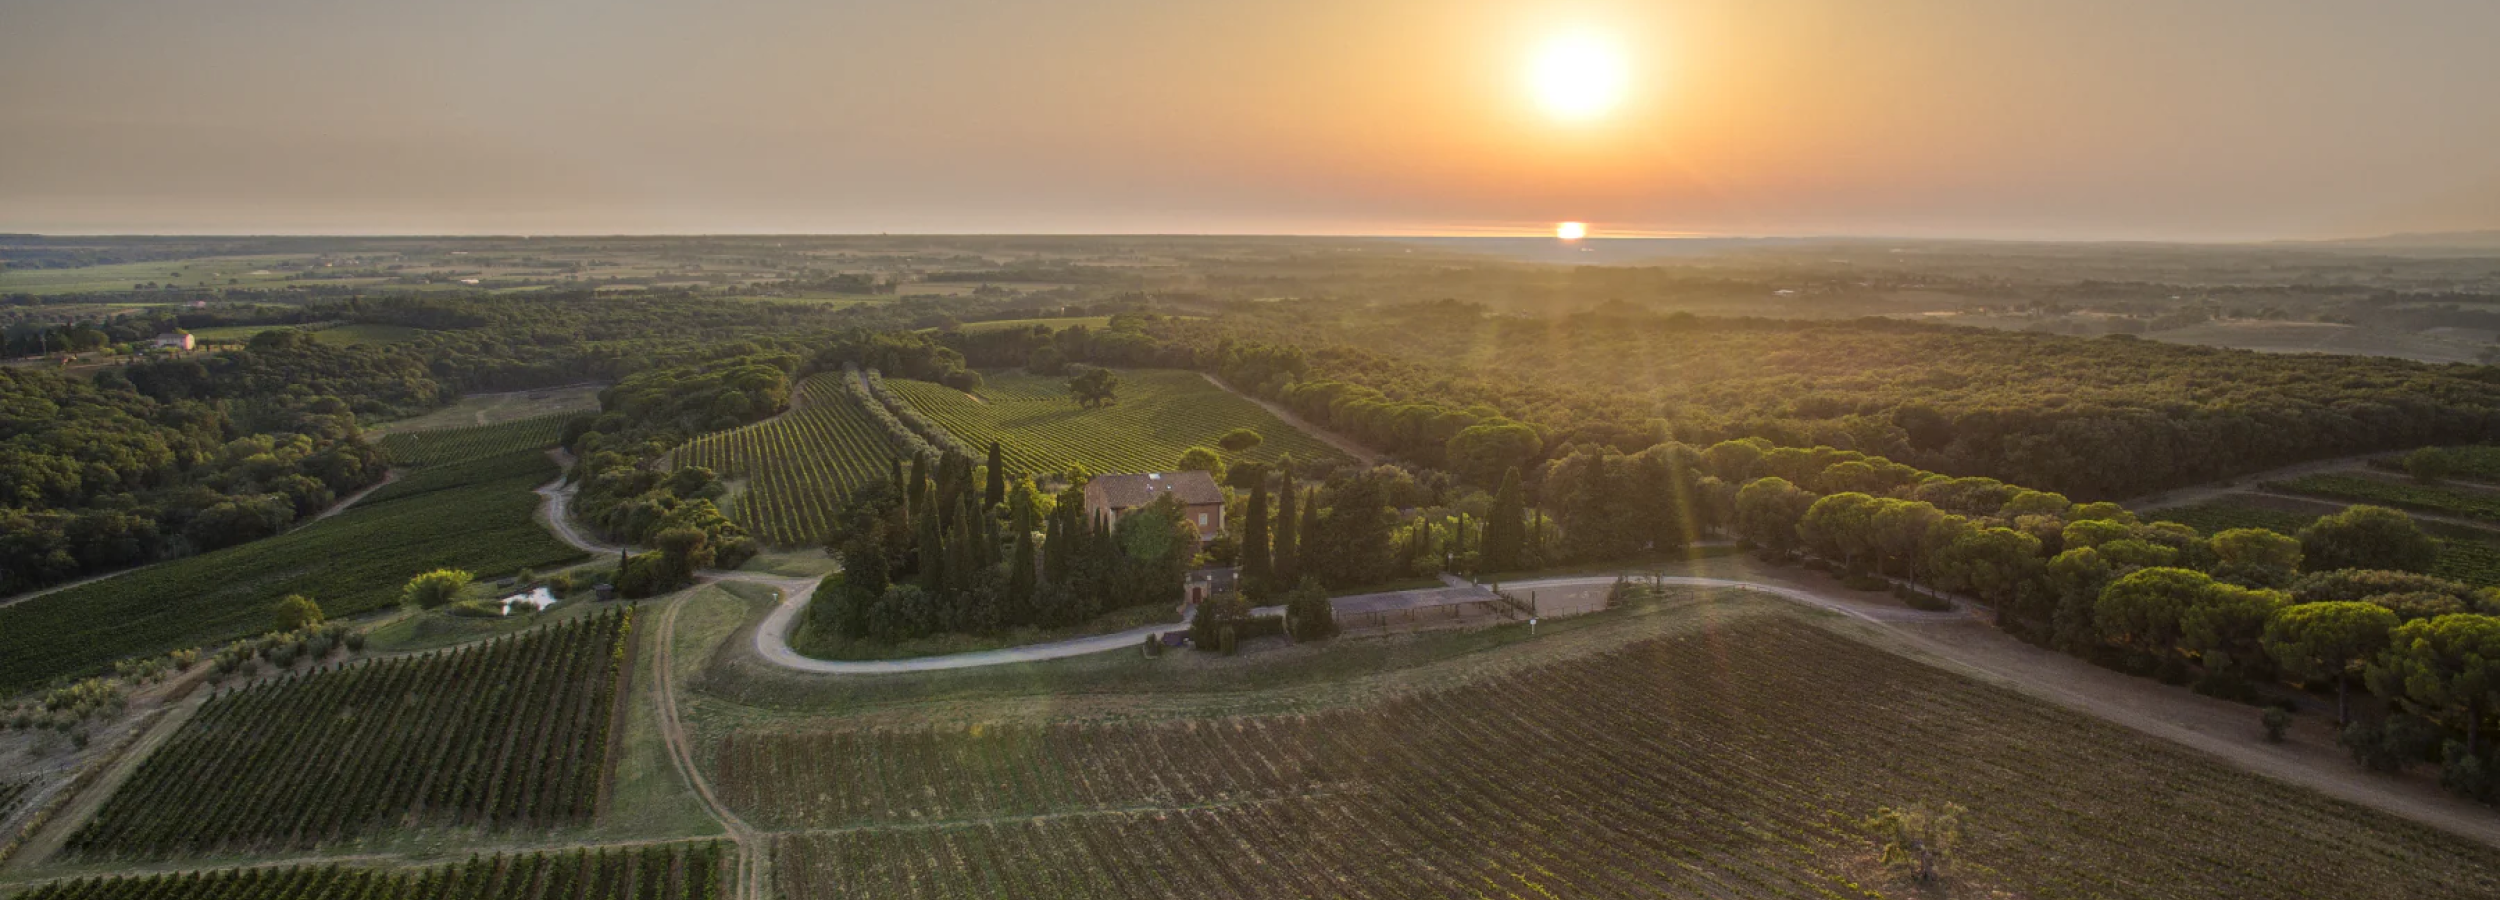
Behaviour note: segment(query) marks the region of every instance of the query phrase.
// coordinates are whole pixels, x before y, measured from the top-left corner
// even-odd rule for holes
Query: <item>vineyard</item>
[[[610,734],[627,677],[633,612],[620,610],[448,652],[361,664],[269,681],[216,696],[147,760],[70,841],[70,851],[89,856],[155,856],[274,849],[311,849],[393,826],[547,827],[588,821],[595,813],[610,757]]]
[[[417,466],[467,460],[525,450],[547,450],[558,443],[563,425],[571,416],[563,414],[551,414],[502,424],[392,433],[380,438],[379,445],[388,453],[395,464]]]
[[[889,478],[897,453],[886,431],[843,383],[847,376],[839,372],[814,375],[800,385],[798,408],[778,418],[698,439],[675,451],[675,465],[708,467],[726,477],[747,479],[745,491],[735,503],[735,518],[766,544],[786,546],[820,544],[843,497],[860,484]]]
[[[1955,867],[1956,896],[2205,898],[2491,897],[2500,889],[2500,851],[2269,780],[2173,745],[1849,641],[1783,615],[1712,625],[1603,654],[1348,709],[1285,715],[965,727],[868,727],[812,733],[736,732],[723,740],[716,768],[725,799],[760,827],[810,830],[778,838],[775,869],[792,900],[846,897],[1898,897],[1873,862],[1877,847],[1857,823],[1884,805],[1954,802],[1971,810]]]
[[[2263,528],[2291,536],[2314,522],[2321,513],[2292,511],[2234,498],[2227,497],[2200,503],[2142,513],[2144,520],[2174,522],[2186,525],[2206,535],[2239,528]]]
[[[2479,481],[2500,483],[2500,446],[2478,445],[2438,447],[2456,477]],[[2399,472],[2404,470],[2401,458],[2380,458],[2371,460],[2372,467]]]
[[[1193,446],[1214,447],[1225,433],[1245,426],[1264,436],[1264,442],[1238,458],[1272,462],[1289,453],[1297,460],[1345,461],[1345,455],[1329,445],[1284,423],[1253,402],[1218,388],[1196,373],[1177,370],[1133,370],[1121,372],[1117,403],[1096,409],[1082,409],[1066,390],[1063,380],[1019,375],[992,376],[974,397],[936,383],[896,380],[887,384],[919,410],[972,448],[999,442],[1011,467],[1023,472],[1056,472],[1077,465],[1096,473],[1172,470],[1185,450]]]
[[[400,586],[413,574],[443,567],[466,569],[484,576],[557,565],[579,559],[582,553],[550,536],[533,518],[540,501],[530,490],[554,478],[558,468],[542,452],[528,449],[420,467],[340,514],[270,538],[162,563],[0,608],[0,694],[12,693],[57,678],[100,670],[119,658],[150,655],[268,631],[271,604],[288,593],[310,596],[332,617],[368,612],[396,603]]]
[[[2500,523],[2500,494],[2352,474],[2317,474],[2265,485],[2268,489]]]
[[[207,872],[77,879],[46,884],[19,895],[14,900],[319,900],[324,897],[363,900],[436,900],[442,898],[537,900],[713,900],[723,897],[723,851],[714,843],[554,851],[472,858],[465,863],[416,870],[384,870],[333,865],[219,870]]]

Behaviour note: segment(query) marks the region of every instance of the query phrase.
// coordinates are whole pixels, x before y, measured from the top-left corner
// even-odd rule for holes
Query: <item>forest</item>
[[[1138,325],[1153,347],[1113,347],[1109,354],[1215,370],[1230,382],[1415,463],[1462,472],[1484,487],[1508,462],[1531,463],[1567,446],[1593,444],[1631,452],[1671,438],[1691,445],[1756,436],[1783,446],[1838,446],[1958,475],[1981,475],[2092,499],[2119,499],[2310,459],[2482,439],[2500,425],[2500,376],[2487,369],[2344,357],[2279,355],[2165,344],[2121,336],[2089,339],[1873,319],[1810,322],[1658,315],[1626,308],[1544,318],[1498,315],[1465,304],[1433,303],[1357,312],[1317,303],[1281,303],[1252,313],[1214,318],[1156,318]],[[1524,423],[1537,438],[1533,447],[1510,423]]]

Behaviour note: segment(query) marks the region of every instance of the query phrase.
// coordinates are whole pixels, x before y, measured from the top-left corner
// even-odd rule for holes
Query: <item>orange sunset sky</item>
[[[1200,2],[930,0],[926,2],[337,0],[0,0],[0,230],[66,233],[969,232],[1549,233],[1557,220],[1587,220],[1595,234],[1809,234],[2226,240],[2500,227],[2499,2],[1801,0],[1509,3],[1445,0]]]

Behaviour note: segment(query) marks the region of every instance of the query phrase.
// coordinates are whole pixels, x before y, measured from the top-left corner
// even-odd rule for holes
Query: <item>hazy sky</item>
[[[67,233],[1060,232],[1476,233],[1544,230],[1557,220],[1589,220],[1597,233],[1835,234],[2234,239],[2500,227],[2500,9],[2496,0],[1677,0],[1529,4],[1450,0],[911,0],[492,0],[0,0],[0,230]],[[1532,101],[1525,73],[1537,45],[1576,30],[1619,45],[1632,77],[1622,105],[1587,123],[1560,122]]]

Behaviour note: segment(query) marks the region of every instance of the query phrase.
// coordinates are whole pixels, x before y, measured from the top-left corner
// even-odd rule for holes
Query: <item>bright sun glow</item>
[[[1575,241],[1585,237],[1588,231],[1587,226],[1580,222],[1563,222],[1558,224],[1555,232],[1558,239],[1565,241]]]
[[[1573,33],[1552,37],[1535,52],[1528,70],[1528,84],[1539,105],[1552,115],[1565,120],[1584,121],[1598,117],[1612,110],[1622,99],[1629,82],[1629,63],[1618,45],[1602,36],[1588,33]]]

